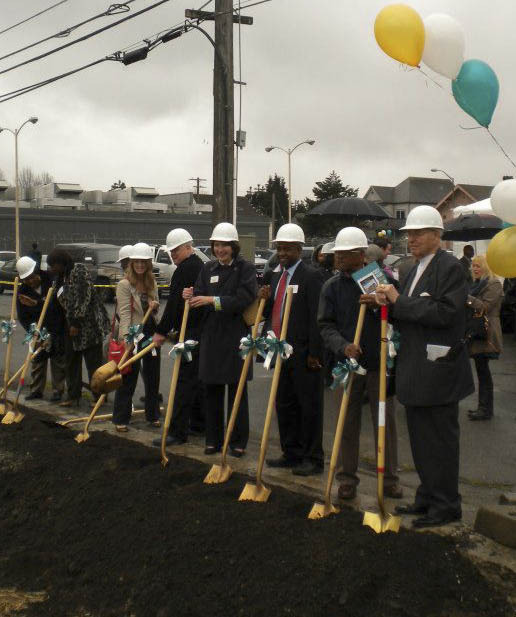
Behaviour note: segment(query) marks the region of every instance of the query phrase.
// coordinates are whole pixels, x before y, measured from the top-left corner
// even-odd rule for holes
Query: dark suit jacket
[[[468,291],[464,270],[456,258],[439,249],[417,283],[410,298],[408,292],[417,270],[417,265],[411,270],[402,287],[401,294],[394,305],[389,309],[401,336],[396,369],[396,394],[401,403],[407,406],[439,406],[457,402],[473,392],[474,387],[467,349],[462,345],[458,356],[452,361],[431,361],[427,359],[427,344],[433,344],[452,347],[460,344],[465,335],[466,313],[466,303]]]
[[[317,322],[317,314],[319,301],[323,280],[321,273],[317,270],[301,262],[297,267],[288,285],[297,285],[297,293],[293,293],[293,298],[286,339],[294,348],[293,358],[304,357],[311,355],[322,360],[323,346]],[[281,274],[280,270],[267,273],[264,284],[271,284],[271,297],[265,306],[264,315],[268,319],[264,329],[265,333],[271,327],[270,320],[274,303],[274,296]]]
[[[17,299],[17,310],[18,318],[24,329],[28,331],[32,323],[37,323],[39,319],[47,293],[52,285],[52,279],[48,273],[44,272],[38,272],[41,279],[41,293],[30,287],[22,282],[19,291],[19,295],[25,295],[37,301],[36,306],[25,306]],[[65,323],[65,314],[55,294],[54,294],[49,304],[43,325],[51,334],[60,336],[64,335]]]

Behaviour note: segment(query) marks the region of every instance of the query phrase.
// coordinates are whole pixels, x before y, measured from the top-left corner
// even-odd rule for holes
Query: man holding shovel
[[[414,463],[420,479],[414,503],[396,508],[397,513],[420,515],[413,522],[413,527],[422,528],[443,525],[461,518],[461,497],[459,493],[459,437],[458,402],[474,391],[474,387],[467,349],[464,343],[468,286],[463,268],[457,259],[439,248],[443,224],[439,212],[431,206],[418,206],[410,212],[403,228],[407,233],[409,247],[417,262],[407,277],[399,292],[391,285],[379,286],[376,291],[379,301],[390,303],[390,312],[400,333],[400,346],[397,357],[396,393],[399,401],[406,406],[408,428]]]
[[[364,392],[368,394],[376,445],[378,437],[378,416],[380,349],[380,314],[373,295],[363,294],[351,275],[363,267],[368,241],[363,231],[355,227],[346,227],[337,234],[335,245],[335,264],[340,273],[327,281],[322,290],[319,306],[318,321],[325,347],[332,352],[338,362],[353,358],[366,370],[366,374],[355,373],[351,391],[341,445],[341,469],[337,476],[341,481],[338,492],[339,500],[350,500],[355,498],[359,481],[357,474],[359,455],[359,442]],[[394,398],[391,392],[386,401],[386,451],[384,495],[393,498],[402,498],[402,493],[396,473],[397,465],[397,437]],[[352,343],[357,324],[360,302],[369,305],[365,315],[360,346]],[[337,410],[340,404],[341,392],[338,388]]]
[[[276,408],[283,455],[277,459],[268,459],[267,464],[272,467],[292,468],[294,474],[305,476],[322,473],[324,465],[322,442],[323,420],[323,400],[324,374],[322,368],[322,342],[317,325],[317,308],[323,281],[321,273],[301,262],[302,246],[305,240],[303,230],[297,224],[284,224],[278,231],[275,241],[277,249],[279,264],[260,291],[260,297],[268,300],[263,315],[268,319],[264,331],[272,329],[278,338],[287,287],[293,286],[292,308],[286,338],[293,347],[293,355],[282,364],[276,400]]]
[[[162,317],[153,336],[153,341],[159,347],[165,342],[167,334],[171,331],[179,331],[181,325],[184,307],[183,289],[193,287],[203,266],[203,262],[195,253],[193,249],[193,238],[187,230],[180,228],[175,228],[167,235],[166,246],[176,267],[171,279],[167,303]],[[170,427],[169,434],[166,438],[166,445],[179,445],[187,442],[192,411],[198,391],[202,387],[199,378],[199,354],[198,346],[191,350],[192,359],[190,362],[182,361],[177,384],[174,413]],[[190,313],[185,338],[200,341],[200,334],[204,313],[203,309],[199,309]],[[161,437],[153,440],[153,445],[161,447]]]

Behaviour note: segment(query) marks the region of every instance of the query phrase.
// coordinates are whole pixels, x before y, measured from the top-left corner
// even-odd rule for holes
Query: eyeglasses
[[[409,230],[405,232],[404,237],[405,239],[409,239],[412,237],[421,237],[430,232],[432,232],[435,230],[426,228],[425,229]]]

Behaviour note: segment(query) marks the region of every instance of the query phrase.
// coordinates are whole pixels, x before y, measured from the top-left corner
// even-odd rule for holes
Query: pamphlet
[[[377,262],[372,262],[365,267],[353,273],[352,277],[362,290],[364,294],[370,294],[374,293],[379,284],[388,284],[388,281],[383,271],[380,267]]]

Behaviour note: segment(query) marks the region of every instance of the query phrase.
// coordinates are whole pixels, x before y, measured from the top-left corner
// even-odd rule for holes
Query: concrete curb
[[[490,506],[481,506],[477,512],[474,527],[475,531],[492,539],[499,543],[512,548],[516,548],[516,506],[495,505]]]

